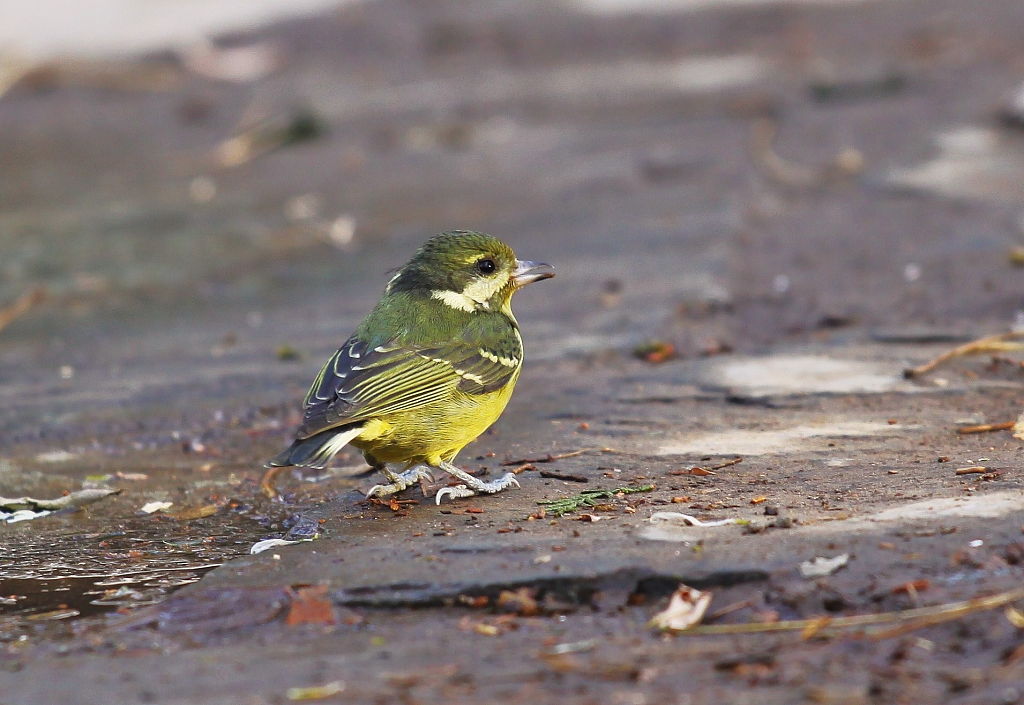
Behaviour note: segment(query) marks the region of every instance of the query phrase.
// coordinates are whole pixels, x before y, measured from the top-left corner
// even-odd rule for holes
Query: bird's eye
[[[480,272],[486,275],[494,273],[497,268],[495,262],[491,259],[484,258],[476,262],[476,269]]]

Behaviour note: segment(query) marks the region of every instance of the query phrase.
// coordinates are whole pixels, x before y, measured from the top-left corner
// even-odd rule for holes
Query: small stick
[[[566,474],[545,470],[541,470],[539,473],[541,477],[566,481],[585,483],[589,482],[588,478],[584,476],[576,474]]]
[[[738,457],[734,459],[717,465],[715,465],[710,467],[709,470],[719,470],[742,462],[743,458],[742,457]]]
[[[949,350],[924,364],[904,370],[904,378],[913,378],[926,374],[942,364],[957,357],[988,352],[1003,352],[1024,350],[1024,343],[1014,341],[1024,338],[1024,332],[1013,331],[1005,333],[988,336],[966,343]]]
[[[33,287],[21,295],[12,303],[7,306],[0,309],[0,330],[2,330],[23,315],[43,301],[46,296],[46,290],[42,287]]]
[[[965,467],[959,468],[955,470],[955,475],[959,476],[963,475],[974,474],[982,474],[988,472],[988,468],[983,466],[973,466],[969,467]]]
[[[907,631],[945,622],[976,612],[994,609],[1024,598],[1024,588],[1017,588],[990,596],[932,606],[889,612],[829,618],[817,618],[768,622],[696,626],[676,633],[685,635],[733,634],[832,629],[904,622],[897,627]],[[887,638],[892,629],[876,632],[872,636],[876,638]]]
[[[279,474],[289,469],[289,466],[272,466],[265,471],[260,482],[260,489],[263,494],[270,499],[274,500],[279,498],[279,494],[276,487],[276,481]]]
[[[546,463],[554,461],[578,456],[590,452],[598,451],[604,453],[618,453],[614,449],[603,447],[592,447],[554,455],[550,454],[542,457],[508,460],[501,463],[502,466],[506,466],[539,463]]]
[[[956,433],[963,434],[970,434],[999,431],[1012,429],[1017,422],[1013,421],[1003,422],[993,424],[983,424],[959,427]]]

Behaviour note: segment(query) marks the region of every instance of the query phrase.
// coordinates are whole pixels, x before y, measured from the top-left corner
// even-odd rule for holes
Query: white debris
[[[736,518],[732,518],[710,521],[703,521],[691,515],[677,512],[656,512],[650,516],[651,523],[659,523],[682,526],[711,527],[717,527],[736,523],[740,520]]]
[[[712,596],[711,592],[704,592],[681,584],[672,595],[668,607],[663,611],[653,616],[648,625],[661,630],[676,631],[683,631],[699,623],[711,602]]]
[[[267,539],[255,543],[250,549],[250,554],[254,555],[274,547],[291,545],[312,540],[312,539],[291,540],[279,539]]]
[[[144,513],[149,514],[168,509],[173,506],[173,502],[165,501],[154,501],[144,504],[139,510]]]
[[[711,521],[703,521],[693,516],[677,512],[655,512],[649,519],[649,525],[640,531],[640,536],[650,540],[686,543],[693,543],[706,537],[706,533],[702,529],[713,528],[738,523],[742,520],[733,518]]]
[[[832,574],[847,564],[849,560],[849,554],[845,553],[831,558],[819,556],[813,559],[800,564],[800,571],[803,577],[808,578],[814,578],[827,576]]]
[[[44,517],[52,513],[51,511],[35,511],[24,509],[9,513],[0,511],[0,520],[7,524]]]

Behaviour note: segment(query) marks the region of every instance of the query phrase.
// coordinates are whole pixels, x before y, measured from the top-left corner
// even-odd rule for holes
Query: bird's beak
[[[549,278],[554,277],[555,273],[554,267],[548,264],[531,261],[525,261],[517,260],[517,265],[512,277],[515,283],[516,288],[524,286],[530,283]]]

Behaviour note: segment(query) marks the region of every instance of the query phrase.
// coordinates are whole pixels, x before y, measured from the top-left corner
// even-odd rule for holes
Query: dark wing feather
[[[418,407],[448,398],[457,391],[466,394],[482,394],[496,390],[508,383],[518,369],[522,358],[517,331],[513,346],[503,345],[504,355],[467,341],[456,341],[442,346],[420,347],[386,344],[371,348],[356,338],[351,338],[325,363],[306,396],[304,403],[304,420],[298,434],[300,438],[306,438],[327,429],[363,421],[386,414]]]

